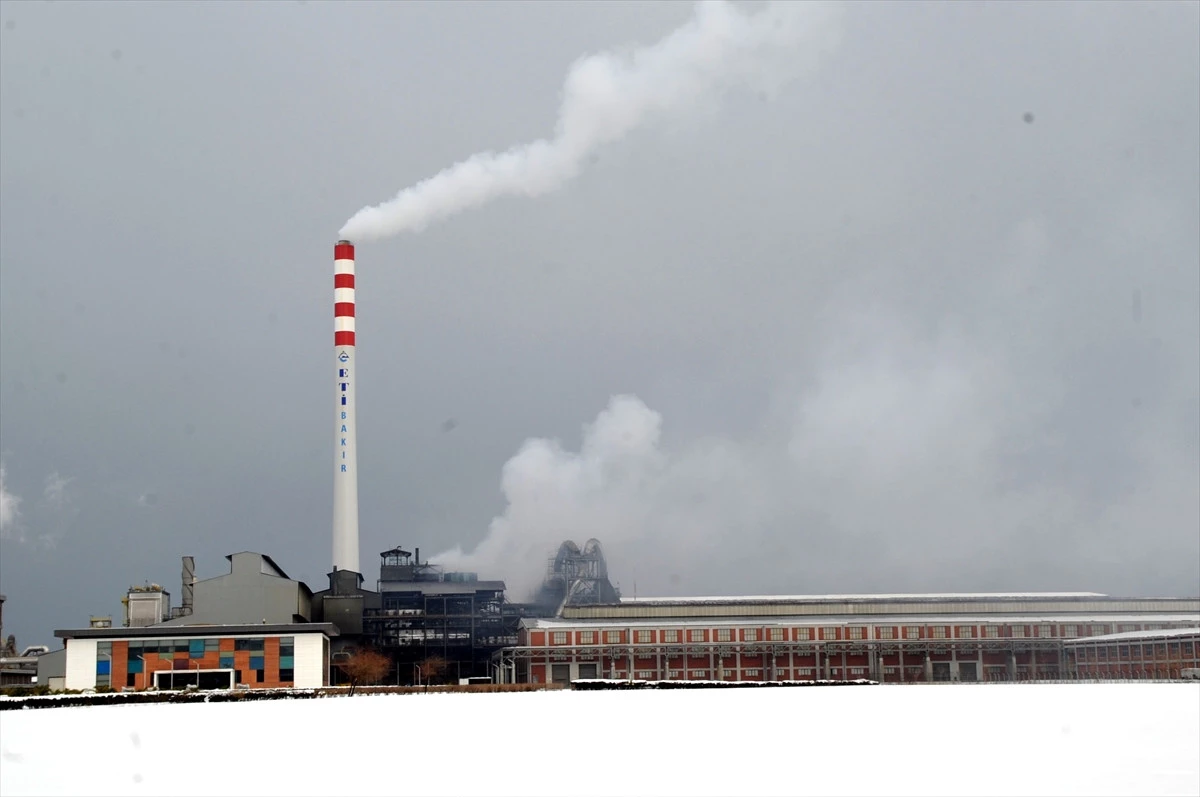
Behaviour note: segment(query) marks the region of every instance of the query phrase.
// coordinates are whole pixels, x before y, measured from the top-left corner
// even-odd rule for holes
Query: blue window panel
[[[111,661],[107,659],[102,659],[97,661],[96,674],[99,675],[109,675],[111,670]]]
[[[280,669],[292,669],[294,666],[294,656],[281,656],[279,661],[279,665]]]
[[[256,670],[264,669],[264,657],[260,656],[255,657],[251,656],[249,661],[250,661],[249,669]]]
[[[234,666],[234,658],[231,656],[221,656],[219,660],[219,667],[222,669],[232,669]]]
[[[189,653],[189,658],[202,658],[205,650],[205,641],[202,639],[193,639],[189,641],[188,651]]]
[[[128,662],[128,673],[142,673],[144,669],[143,661],[139,658],[135,659],[130,659]]]

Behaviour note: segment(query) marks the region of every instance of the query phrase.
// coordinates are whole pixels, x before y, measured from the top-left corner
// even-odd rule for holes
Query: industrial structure
[[[554,615],[565,605],[611,604],[620,600],[620,595],[610,582],[605,558],[599,541],[593,538],[586,541],[582,550],[571,540],[565,540],[548,562],[546,576],[534,600],[535,605],[544,613]]]
[[[873,595],[667,599],[626,599],[608,605],[564,606],[557,617],[523,619],[517,645],[498,652],[494,658],[496,677],[506,682],[563,682],[596,677],[651,680],[790,680],[867,678],[885,682],[1036,680],[1067,677],[1078,661],[1064,652],[1067,641],[1122,632],[1200,627],[1200,598],[1157,599],[1116,598],[1094,593],[1036,593],[1018,594]]]
[[[35,669],[41,682],[73,688],[246,688],[319,686],[339,681],[338,663],[358,649],[376,649],[393,661],[388,683],[409,684],[418,678],[417,666],[433,657],[444,660],[448,678],[491,677],[501,682],[560,683],[589,678],[750,681],[869,678],[885,682],[1036,680],[1072,673],[1176,673],[1197,668],[1200,598],[1160,599],[1116,598],[1094,593],[855,595],[624,599],[611,581],[600,541],[564,541],[548,560],[543,582],[527,604],[507,600],[504,581],[481,579],[477,573],[451,571],[399,546],[380,553],[379,577],[369,590],[360,565],[357,465],[355,248],[343,239],[334,246],[334,324],[335,424],[331,567],[326,588],[317,592],[289,577],[270,556],[248,550],[228,555],[229,573],[197,581],[193,557],[183,557],[181,604],[172,608],[169,592],[156,583],[130,588],[124,598],[124,627],[113,628],[110,618],[93,618],[89,628],[56,631],[65,649],[39,656]]]
[[[337,243],[334,250],[334,323],[335,427],[333,515],[333,569],[361,573],[359,559],[358,500],[356,441],[357,430],[355,400],[357,374],[355,328],[355,255],[353,243],[344,240]]]
[[[1102,679],[1174,678],[1189,673],[1200,673],[1200,625],[1189,628],[1172,628],[1133,630],[1071,640],[1064,643],[1064,652],[1068,667],[1084,677]]]

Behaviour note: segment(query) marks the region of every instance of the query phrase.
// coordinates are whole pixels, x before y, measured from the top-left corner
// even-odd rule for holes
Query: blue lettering
[[[342,395],[341,400],[341,404],[343,405],[347,405],[347,397]]]
[[[348,383],[344,382],[340,383],[341,389],[344,393],[346,391],[348,387]]]
[[[346,459],[346,453],[344,450],[342,453],[342,459]]]
[[[341,438],[341,442],[340,445],[344,447],[345,446],[347,445],[346,438]]]
[[[343,369],[339,369],[339,377],[340,377],[344,378],[348,376],[348,369],[342,368]]]
[[[341,472],[346,473],[347,471],[347,465],[343,464],[342,466],[341,464]]]
[[[341,417],[342,421],[347,419],[347,414],[344,410],[341,413]]]
[[[340,431],[344,433],[348,431],[347,426],[343,424]]]

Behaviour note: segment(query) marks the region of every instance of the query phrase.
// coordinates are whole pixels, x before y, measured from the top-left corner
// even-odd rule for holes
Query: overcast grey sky
[[[534,198],[499,199],[412,234],[358,246],[359,450],[363,570],[373,583],[380,551],[397,544],[464,553],[449,558],[526,588],[560,539],[598,536],[624,593],[694,594],[1045,589],[1148,595],[1200,594],[1200,4],[1064,3],[848,4],[831,35],[838,45],[774,97],[743,90],[602,147],[562,189]],[[6,631],[26,645],[112,612],[129,584],[156,579],[178,596],[179,555],[195,554],[201,578],[225,571],[224,554],[259,549],[319,590],[329,565],[332,480],[330,362],[332,242],[348,217],[480,150],[503,149],[553,134],[564,76],[578,57],[620,45],[651,45],[692,16],[689,3],[8,3],[0,3],[0,437],[7,510],[0,550]]]

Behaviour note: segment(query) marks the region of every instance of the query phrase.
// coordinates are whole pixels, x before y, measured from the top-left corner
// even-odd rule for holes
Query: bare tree
[[[337,665],[350,681],[350,690],[349,694],[353,695],[358,684],[368,685],[377,684],[387,675],[391,668],[391,660],[386,656],[374,650],[368,649],[358,649],[339,659]]]
[[[440,680],[448,668],[448,662],[443,658],[439,656],[432,656],[422,661],[418,666],[418,671],[422,680],[427,688],[430,683]]]

